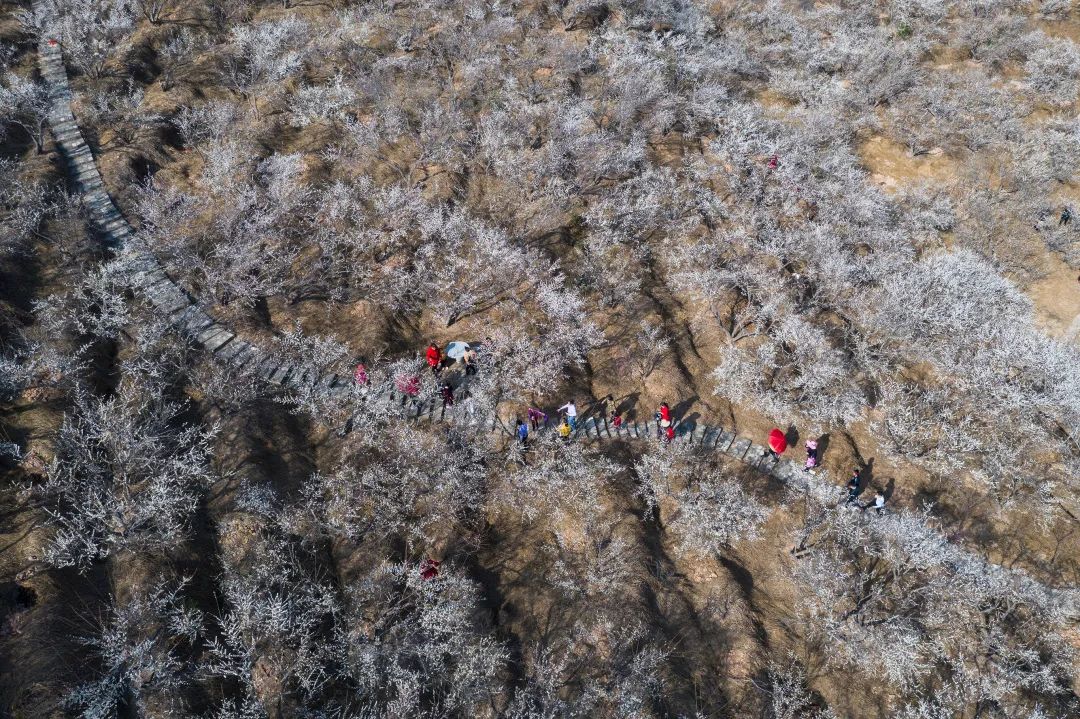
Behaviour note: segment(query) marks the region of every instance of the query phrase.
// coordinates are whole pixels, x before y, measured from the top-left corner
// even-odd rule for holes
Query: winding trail
[[[57,145],[68,164],[73,185],[81,195],[93,223],[109,247],[126,255],[132,268],[129,278],[132,288],[142,293],[173,327],[237,371],[244,371],[270,384],[287,389],[308,389],[346,396],[353,390],[354,378],[336,373],[320,373],[316,367],[289,363],[268,350],[239,338],[233,330],[214,319],[191,295],[171,279],[156,257],[139,243],[133,230],[106,189],[92,153],[71,110],[72,96],[63,57],[62,43],[53,38],[43,38],[39,45],[39,68],[47,86],[50,105],[48,121]],[[789,460],[774,460],[765,448],[720,427],[694,423],[677,423],[674,444],[723,453],[787,482],[802,476],[801,468]],[[656,441],[659,427],[650,422],[627,423],[617,429],[602,419],[590,417],[581,421],[574,436],[578,441],[643,440]],[[454,407],[443,408],[439,399],[409,405],[405,398],[388,387],[377,390],[376,398],[403,405],[405,417],[421,420],[444,421],[463,411]],[[496,416],[491,418],[490,430],[509,433]]]

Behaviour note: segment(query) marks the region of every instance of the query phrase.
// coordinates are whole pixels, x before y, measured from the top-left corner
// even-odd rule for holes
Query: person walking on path
[[[433,342],[427,347],[426,354],[426,362],[434,374],[438,375],[442,358],[442,354],[438,346]]]
[[[785,434],[778,428],[773,428],[770,432],[768,438],[768,454],[778,461],[780,454],[787,450],[787,442]]]
[[[564,418],[558,429],[559,434],[565,444],[569,444],[572,429],[566,418]]]
[[[860,492],[861,481],[861,477],[858,469],[855,469],[847,484],[848,494],[847,501],[850,503],[855,502]]]
[[[876,512],[879,516],[885,513],[885,496],[879,492],[875,494],[873,505],[872,505]]]
[[[613,395],[609,394],[604,399],[602,403],[604,411],[605,418],[609,423],[613,421],[617,413],[617,405],[613,397]]]
[[[818,445],[816,440],[808,440],[805,445],[806,449],[806,456],[805,472],[811,472],[818,465]]]
[[[420,390],[420,378],[416,375],[400,375],[395,378],[395,386],[400,392],[408,397],[415,399],[419,394]]]
[[[559,408],[559,411],[564,411],[569,425],[572,431],[576,431],[577,427],[577,410],[576,405],[572,399],[571,401]]]
[[[453,388],[447,383],[443,383],[440,387],[440,393],[442,397],[443,407],[451,407],[454,403]]]
[[[548,418],[547,414],[537,408],[529,407],[527,411],[527,418],[531,427],[532,431],[538,431],[541,423],[546,427]]]
[[[358,362],[355,367],[354,372],[354,382],[360,386],[366,386],[370,385],[370,379],[367,372],[365,364],[362,362]]]
[[[1071,210],[1067,205],[1062,211],[1059,220],[1059,226],[1066,226],[1070,223],[1071,219]]]
[[[669,423],[664,429],[664,439],[666,443],[670,444],[674,440],[675,436],[675,429],[673,425]]]
[[[667,402],[661,404],[659,409],[655,416],[659,425],[657,429],[658,436],[663,436],[667,428],[671,427],[672,423],[671,416],[671,410]]]
[[[419,564],[419,572],[422,579],[429,580],[436,578],[438,575],[441,562],[430,558],[426,558]]]
[[[516,435],[518,440],[522,446],[526,446],[529,432],[529,427],[518,418],[516,421]]]
[[[478,369],[477,364],[478,356],[476,350],[470,346],[465,351],[462,357],[462,359],[465,365],[465,376],[477,374]]]

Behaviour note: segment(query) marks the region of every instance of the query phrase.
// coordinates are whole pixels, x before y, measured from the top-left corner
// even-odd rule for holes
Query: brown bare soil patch
[[[1053,255],[1048,255],[1046,261],[1048,268],[1045,277],[1034,282],[1027,288],[1027,292],[1033,301],[1039,323],[1048,333],[1059,337],[1071,334],[1076,337],[1080,315],[1080,271],[1067,265],[1064,261]]]
[[[870,181],[888,193],[923,182],[950,184],[954,181],[958,171],[958,163],[949,157],[938,147],[924,155],[914,156],[900,144],[883,136],[875,136],[863,143],[859,149],[859,154],[870,173]]]

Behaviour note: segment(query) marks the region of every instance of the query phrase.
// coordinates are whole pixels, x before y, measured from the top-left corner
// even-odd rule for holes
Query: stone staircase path
[[[62,41],[45,37],[39,45],[39,67],[48,89],[50,108],[47,120],[59,150],[67,162],[73,187],[80,193],[94,225],[106,245],[130,258],[130,285],[145,296],[154,307],[164,315],[175,328],[234,369],[248,372],[268,383],[287,389],[307,388],[346,396],[354,390],[352,377],[335,373],[320,373],[315,367],[286,363],[267,350],[238,337],[235,332],[216,320],[187,292],[172,279],[154,255],[139,244],[133,230],[105,188],[94,157],[71,110],[72,95],[63,58]],[[697,424],[677,424],[674,444],[688,449],[721,452],[789,483],[803,476],[800,468],[788,460],[775,461],[764,448],[719,427]],[[375,399],[401,404],[404,416],[416,421],[476,424],[478,429],[512,434],[512,429],[502,424],[498,417],[468,421],[461,401],[444,408],[440,399],[415,403],[388,386],[375,390]],[[616,429],[603,420],[584,417],[573,437],[576,441],[658,441],[658,427],[647,422],[626,423]],[[555,431],[552,427],[539,434]]]

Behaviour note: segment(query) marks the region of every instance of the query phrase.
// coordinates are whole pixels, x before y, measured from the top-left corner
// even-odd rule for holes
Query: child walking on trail
[[[429,580],[436,578],[438,576],[439,568],[441,562],[430,558],[426,558],[419,564],[419,572],[422,579]]]
[[[675,436],[675,430],[674,426],[669,423],[664,429],[664,439],[666,443],[670,443],[674,440]]]
[[[817,466],[818,462],[817,440],[808,440],[805,445],[807,458],[806,459],[805,472],[811,472]]]
[[[546,413],[537,408],[529,407],[527,411],[527,418],[531,427],[532,431],[537,431],[542,423],[546,428],[548,418]]]
[[[524,446],[527,444],[529,430],[528,426],[519,419],[516,419],[516,435],[519,442]]]
[[[566,419],[572,431],[577,429],[577,410],[576,405],[572,399],[571,401],[559,408],[559,411],[565,411]]]
[[[558,429],[559,434],[564,443],[569,443],[572,429],[566,418],[564,418]]]

